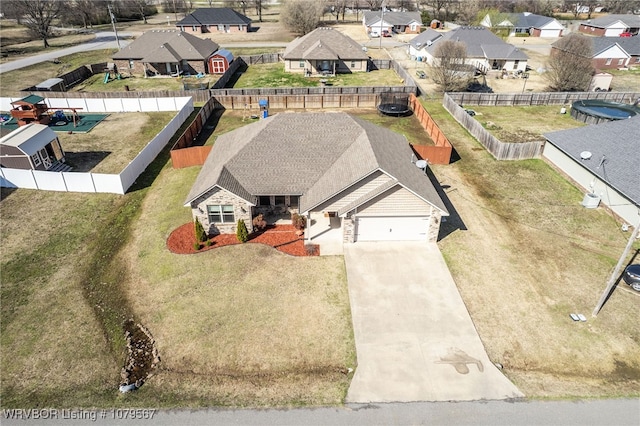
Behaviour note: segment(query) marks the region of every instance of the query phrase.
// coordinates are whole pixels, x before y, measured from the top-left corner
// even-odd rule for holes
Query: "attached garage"
[[[426,241],[429,228],[429,216],[423,216],[419,217],[358,217],[356,220],[356,236],[355,241]]]

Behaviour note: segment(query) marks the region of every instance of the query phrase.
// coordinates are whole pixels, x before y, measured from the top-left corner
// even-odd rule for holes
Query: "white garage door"
[[[356,225],[356,241],[396,241],[419,240],[427,240],[429,217],[358,217]]]

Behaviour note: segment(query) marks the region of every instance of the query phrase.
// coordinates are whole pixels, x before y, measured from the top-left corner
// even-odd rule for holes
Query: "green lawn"
[[[254,65],[249,66],[246,72],[244,72],[234,87],[250,88],[269,87],[315,87],[320,86],[320,79],[327,80],[327,85],[336,86],[390,86],[401,85],[401,80],[394,70],[379,70],[365,73],[339,74],[334,77],[323,78],[317,77],[305,77],[300,74],[285,72],[283,62]]]

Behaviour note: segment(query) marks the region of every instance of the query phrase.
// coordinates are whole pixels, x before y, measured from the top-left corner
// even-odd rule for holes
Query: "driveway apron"
[[[347,403],[387,402],[493,400],[519,398],[524,396],[490,361],[446,264],[436,244],[421,242],[360,242],[344,245],[344,251],[357,354],[358,365],[347,396]]]

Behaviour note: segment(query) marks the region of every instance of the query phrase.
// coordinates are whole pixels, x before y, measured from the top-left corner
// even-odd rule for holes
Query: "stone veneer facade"
[[[224,234],[236,234],[237,220],[243,219],[249,233],[253,232],[251,212],[251,204],[227,191],[216,188],[211,192],[191,203],[193,218],[198,218],[209,235]],[[234,205],[234,221],[227,223],[210,223],[208,214],[207,205]]]

